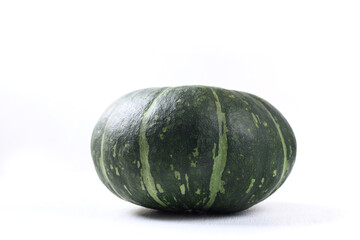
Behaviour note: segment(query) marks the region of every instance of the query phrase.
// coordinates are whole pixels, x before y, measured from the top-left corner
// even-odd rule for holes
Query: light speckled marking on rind
[[[258,128],[259,128],[258,122],[257,118],[254,113],[251,113],[254,121],[255,126]]]
[[[181,176],[179,171],[174,171],[174,175],[177,180],[181,180]]]
[[[129,190],[126,185],[123,185],[126,191],[132,196],[132,194]]]
[[[142,121],[140,128],[139,139],[140,154],[141,168],[140,172],[145,186],[150,196],[159,204],[164,207],[166,207],[166,204],[158,198],[157,194],[158,192],[155,184],[154,179],[151,174],[151,171],[148,157],[149,151],[149,145],[146,137],[146,133],[148,122],[159,98],[167,92],[168,92],[170,88],[166,88],[168,89],[163,90],[153,101],[148,110],[144,113]]]
[[[260,183],[258,187],[261,188],[263,184],[265,179],[263,177],[261,180],[261,185]]]
[[[117,176],[121,176],[120,175],[119,171],[117,167],[115,167],[115,173]]]
[[[193,157],[197,157],[199,154],[197,146],[196,149],[195,147],[192,153]]]
[[[116,152],[117,142],[116,142],[113,148],[113,156],[115,159],[116,155]]]
[[[250,185],[249,186],[245,193],[249,193],[253,186],[256,180],[255,179],[251,179]]]
[[[225,191],[222,180],[222,174],[225,168],[227,157],[227,151],[228,147],[227,138],[227,129],[226,122],[225,113],[222,112],[221,105],[218,97],[215,91],[211,89],[216,101],[215,100],[216,108],[216,112],[218,120],[219,136],[218,150],[218,154],[219,155],[215,156],[215,150],[213,150],[213,161],[214,159],[213,170],[210,179],[209,189],[210,193],[209,195],[209,199],[204,208],[209,209],[213,204],[219,191],[223,194]],[[216,144],[213,145],[216,147]]]
[[[189,175],[185,174],[186,186],[189,192],[189,181],[188,176]]]
[[[164,191],[160,184],[157,183],[156,186],[157,188],[160,193],[164,193]]]
[[[180,185],[180,190],[182,195],[185,195],[185,185],[183,184]]]
[[[277,184],[274,189],[278,189],[283,181],[284,181],[285,175],[289,168],[289,163],[287,159],[287,148],[280,126],[275,119],[271,113],[265,106],[261,101],[258,101],[264,108],[269,115],[275,125],[279,135],[282,145],[284,157],[284,160],[282,172],[278,183]],[[276,173],[275,171],[275,175],[276,177]]]
[[[250,203],[254,201],[255,194],[253,194],[248,201],[248,203]]]

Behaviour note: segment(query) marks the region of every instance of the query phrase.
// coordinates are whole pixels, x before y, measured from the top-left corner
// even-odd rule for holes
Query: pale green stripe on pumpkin
[[[222,180],[222,175],[226,165],[228,144],[227,141],[227,130],[225,114],[226,113],[222,112],[221,105],[218,97],[215,91],[211,89],[216,101],[215,100],[216,108],[216,112],[218,120],[219,136],[218,150],[218,154],[219,155],[215,156],[216,143],[214,144],[213,155],[213,159],[214,161],[212,173],[210,179],[209,190],[210,194],[209,195],[209,199],[205,206],[205,209],[209,209],[213,204],[217,196],[218,192],[224,193],[225,191]]]
[[[116,191],[116,190],[109,179],[108,175],[107,174],[104,162],[104,149],[105,135],[108,124],[110,119],[112,115],[113,114],[110,114],[105,125],[104,130],[102,136],[101,144],[100,149],[100,153],[99,164],[102,174],[103,177],[106,182],[111,189],[121,198],[123,197]]]
[[[160,93],[153,101],[148,110],[144,113],[142,121],[140,128],[139,139],[140,154],[141,168],[140,173],[142,177],[145,186],[150,196],[159,204],[164,207],[166,207],[166,204],[158,198],[157,193],[158,193],[154,179],[151,172],[149,161],[149,145],[146,136],[146,132],[149,121],[155,108],[157,102],[161,96],[168,92],[170,88],[167,88]]]
[[[283,152],[284,158],[283,167],[279,181],[275,187],[275,190],[279,188],[281,184],[285,179],[285,175],[288,170],[290,165],[289,164],[287,157],[287,148],[280,126],[275,119],[271,113],[264,105],[262,102],[258,101],[264,108],[269,115],[275,125],[281,141]],[[276,177],[276,170],[274,170],[274,174]]]

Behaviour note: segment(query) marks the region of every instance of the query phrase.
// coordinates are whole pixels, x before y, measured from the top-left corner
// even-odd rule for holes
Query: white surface
[[[355,84],[360,78],[360,59],[359,4],[355,1],[253,1],[246,3],[222,1],[0,1],[0,239],[54,239],[119,238],[140,236],[152,239],[181,239],[194,236],[209,239],[250,236],[254,238],[301,239],[305,237],[337,237],[358,239],[359,199],[358,195],[359,143],[359,87]],[[98,180],[91,160],[89,146],[92,129],[104,109],[121,95],[139,88],[182,85],[197,84],[216,86],[250,92],[265,98],[280,110],[289,121],[297,137],[298,153],[294,170],[282,188],[267,200],[245,212],[227,216],[201,215],[170,215],[143,209],[117,199]]]

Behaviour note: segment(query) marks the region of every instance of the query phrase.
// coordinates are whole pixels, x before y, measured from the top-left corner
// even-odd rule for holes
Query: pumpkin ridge
[[[211,88],[213,94],[216,100],[215,102],[216,106],[216,112],[218,120],[219,136],[218,149],[217,156],[215,156],[216,143],[214,143],[213,156],[213,160],[214,160],[212,172],[209,185],[209,199],[206,205],[205,204],[205,209],[209,209],[213,204],[219,191],[224,194],[225,190],[222,181],[222,175],[226,165],[228,144],[226,132],[227,132],[225,113],[222,111],[220,102],[218,97],[215,91]]]
[[[166,205],[163,201],[159,199],[157,195],[158,191],[153,177],[151,173],[150,165],[148,160],[149,156],[149,144],[146,137],[146,131],[149,119],[154,108],[158,100],[162,96],[170,90],[170,88],[166,88],[158,94],[158,95],[153,101],[147,110],[144,112],[142,121],[140,127],[139,137],[138,141],[140,149],[139,148],[140,154],[140,158],[141,166],[140,173],[146,189],[150,196],[159,204],[164,207],[166,207]]]

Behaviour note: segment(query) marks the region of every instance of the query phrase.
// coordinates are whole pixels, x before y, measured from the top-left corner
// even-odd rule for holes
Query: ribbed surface
[[[185,86],[172,88],[144,89],[128,94],[117,101],[103,114],[94,130],[92,140],[92,155],[99,177],[112,192],[125,200],[147,207],[172,211],[178,211],[192,209],[197,210],[227,212],[243,210],[266,198],[279,188],[290,172],[295,160],[296,150],[296,143],[294,135],[287,121],[275,108],[265,101],[251,94],[212,87],[198,86]]]

